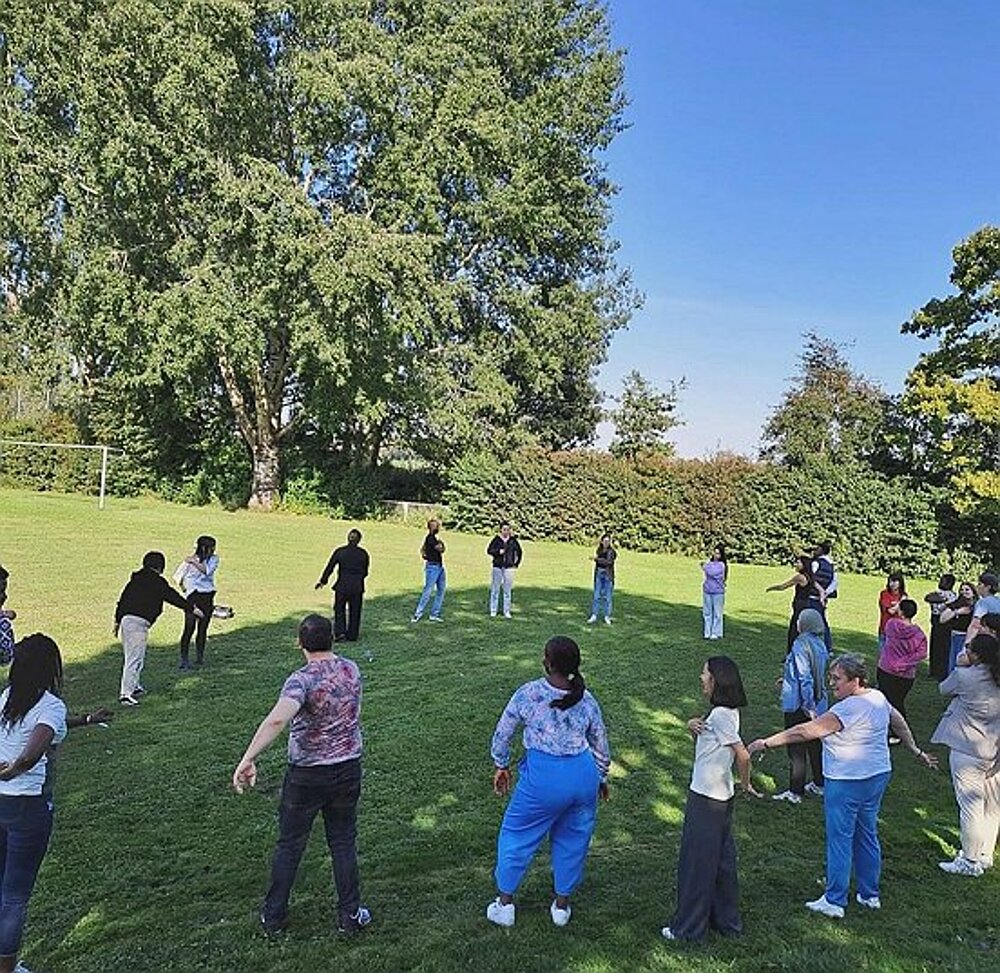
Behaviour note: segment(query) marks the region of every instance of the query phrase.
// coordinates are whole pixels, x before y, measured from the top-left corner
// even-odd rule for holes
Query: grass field
[[[181,614],[168,607],[154,631],[143,681],[151,694],[139,709],[117,712],[111,727],[73,730],[59,755],[56,831],[31,906],[23,957],[31,968],[56,973],[210,971],[573,971],[581,973],[624,971],[994,971],[1000,961],[997,874],[974,880],[943,875],[935,865],[957,840],[957,814],[947,771],[929,772],[898,748],[881,824],[885,861],[880,914],[851,908],[841,924],[808,914],[802,902],[819,894],[823,872],[822,807],[815,799],[798,807],[740,798],[735,808],[746,935],[739,942],[710,939],[700,947],[665,944],[658,931],[670,914],[683,804],[693,755],[683,721],[703,711],[697,676],[707,651],[701,636],[699,567],[692,559],[621,552],[613,627],[587,627],[592,551],[566,545],[526,543],[511,622],[486,616],[487,538],[446,534],[449,587],[442,626],[408,624],[422,576],[418,528],[376,523],[362,525],[373,562],[360,642],[348,650],[364,673],[365,784],[360,815],[361,882],[376,921],[362,937],[346,942],[335,937],[327,853],[317,826],[293,896],[290,932],[281,942],[262,939],[255,924],[275,835],[275,811],[284,758],[283,741],[262,758],[258,790],[239,798],[228,788],[232,769],[288,672],[299,665],[294,626],[307,611],[328,611],[329,593],[312,590],[332,546],[341,544],[348,525],[323,519],[184,508],[147,500],[112,500],[103,513],[92,499],[0,491],[0,561],[12,572],[9,606],[18,609],[18,635],[40,630],[57,638],[67,663],[66,698],[72,713],[115,702],[122,655],[110,631],[116,595],[147,548],[166,552],[169,572],[202,532],[219,538],[219,600],[236,607],[236,619],[212,622],[206,669],[191,675],[175,669]],[[492,795],[488,746],[495,721],[514,687],[540,674],[541,646],[556,632],[580,641],[588,683],[603,707],[615,759],[611,803],[602,806],[586,879],[576,894],[571,925],[557,930],[549,922],[550,878],[543,854],[520,891],[517,927],[507,933],[486,923],[496,832],[504,804]],[[773,683],[780,670],[790,593],[764,594],[764,587],[787,576],[783,570],[736,565],[731,569],[723,650],[739,662],[751,700],[743,718],[745,740],[781,726]],[[879,579],[845,576],[831,613],[836,649],[873,653]],[[942,708],[934,683],[921,672],[909,706],[918,741],[926,742]],[[754,770],[758,787],[785,788],[785,755],[771,752]],[[921,598],[931,585],[912,584],[911,593]]]

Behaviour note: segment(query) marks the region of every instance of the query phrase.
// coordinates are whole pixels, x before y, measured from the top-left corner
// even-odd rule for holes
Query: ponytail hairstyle
[[[1000,642],[992,635],[980,633],[969,644],[968,649],[975,657],[978,663],[987,667],[995,684],[1000,688]]]
[[[205,563],[216,547],[216,539],[209,535],[202,535],[197,538],[196,545],[195,556],[201,563]]]
[[[19,641],[15,647],[13,660],[9,672],[9,693],[0,718],[0,723],[9,727],[22,720],[39,701],[47,690],[58,697],[62,691],[63,672],[60,652],[54,640],[43,634],[35,633]]]
[[[579,670],[580,664],[580,651],[576,642],[567,636],[554,636],[546,642],[544,652],[547,667],[568,679],[572,685],[565,695],[551,702],[549,706],[562,710],[569,709],[578,703],[583,697],[585,689],[585,682]]]

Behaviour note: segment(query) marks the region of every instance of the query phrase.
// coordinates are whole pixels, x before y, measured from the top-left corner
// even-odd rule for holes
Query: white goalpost
[[[2,439],[0,443],[0,447],[8,446],[53,448],[64,449],[97,451],[101,452],[101,463],[99,493],[99,509],[104,509],[106,502],[106,493],[109,456],[114,455],[124,455],[124,450],[106,445],[91,445],[67,443],[11,440]]]

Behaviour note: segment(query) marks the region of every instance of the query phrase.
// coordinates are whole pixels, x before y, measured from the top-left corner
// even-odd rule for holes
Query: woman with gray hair
[[[826,712],[828,707],[825,679],[829,658],[824,639],[825,625],[822,616],[815,609],[803,609],[797,619],[798,634],[786,657],[780,685],[781,703],[785,729],[807,723]],[[805,742],[792,742],[787,745],[789,761],[789,785],[787,790],[773,795],[773,799],[799,804],[806,792],[820,797],[823,793],[822,745],[818,738]],[[813,779],[807,785],[807,757]]]
[[[809,910],[837,919],[844,917],[852,870],[856,879],[856,902],[870,909],[880,909],[881,850],[877,832],[878,811],[891,774],[888,735],[890,726],[908,750],[930,767],[937,767],[936,758],[917,747],[907,722],[879,690],[867,686],[867,666],[860,656],[849,654],[834,658],[828,677],[836,700],[829,710],[815,719],[752,742],[747,749],[752,754],[793,743],[822,740],[825,788],[824,803],[826,838],[826,887],[823,896],[805,903]]]

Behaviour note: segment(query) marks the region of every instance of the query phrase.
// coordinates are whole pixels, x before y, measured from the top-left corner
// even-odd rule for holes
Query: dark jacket
[[[606,550],[599,545],[596,552],[594,573],[595,581],[599,570],[604,570],[613,584],[615,580],[615,561],[617,557],[617,551],[613,546]]]
[[[513,534],[505,541],[500,535],[496,535],[487,547],[486,552],[492,559],[493,567],[500,568],[516,568],[520,565],[523,554],[521,546]]]
[[[172,587],[162,575],[153,569],[144,567],[134,572],[120,595],[115,612],[115,621],[118,625],[125,615],[132,615],[144,619],[153,624],[162,612],[164,601],[185,611],[190,611],[190,607],[182,595]]]
[[[357,544],[348,544],[334,550],[321,576],[320,585],[326,585],[335,567],[339,568],[337,577],[332,590],[345,594],[357,594],[365,592],[364,582],[369,570],[370,560],[368,552]]]
[[[440,540],[437,534],[428,532],[421,549],[421,554],[424,560],[429,563],[438,564],[443,564],[442,552],[436,548]]]

